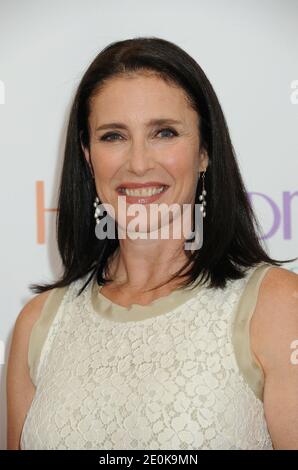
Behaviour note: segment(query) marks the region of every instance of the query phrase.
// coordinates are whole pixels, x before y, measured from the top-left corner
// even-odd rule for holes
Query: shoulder
[[[37,320],[43,306],[48,297],[52,291],[53,290],[48,290],[46,291],[36,295],[29,300],[23,307],[18,315],[16,322],[23,323],[32,321],[33,323]]]
[[[29,300],[23,307],[19,313],[16,319],[15,324],[15,330],[19,331],[20,330],[22,331],[27,330],[27,332],[30,332],[35,322],[38,320],[41,313],[44,305],[52,290],[49,290],[36,295]]]
[[[272,266],[265,275],[260,285],[256,308],[252,320],[252,328],[257,326],[257,329],[262,336],[262,342],[268,346],[278,337],[280,338],[280,333],[293,335],[293,327],[298,321],[298,275],[284,268]]]
[[[51,292],[51,290],[44,292],[36,295],[27,302],[20,311],[17,317],[14,326],[10,354],[10,361],[16,359],[21,361],[26,368],[27,366],[27,358],[30,334],[34,325],[39,318],[45,303]]]
[[[27,357],[28,359],[29,339],[34,325],[38,320],[43,309],[43,307],[51,291],[47,291],[36,295],[25,304],[19,313],[16,319],[13,330],[8,361],[8,374],[13,379],[19,376],[22,376],[24,380],[30,379],[30,375]]]
[[[28,359],[29,341],[32,330],[35,324],[39,319],[46,301],[53,290],[50,290],[36,295],[25,304],[19,313],[17,317],[14,325],[10,350],[9,361],[13,366],[18,368],[22,367],[23,371],[29,375],[28,364],[27,357]]]
[[[23,307],[16,319],[14,330],[14,335],[20,332],[24,332],[24,335],[30,336],[32,330],[35,324],[41,318],[43,329],[47,329],[50,325],[66,293],[71,286],[74,287],[73,292],[74,296],[80,287],[83,281],[80,279],[68,285],[61,287],[50,288],[46,291],[38,294],[31,298]]]
[[[257,301],[251,324],[251,346],[264,371],[265,382],[264,387],[264,406],[267,423],[275,447],[280,449],[297,448],[298,436],[298,335],[298,275],[284,268],[272,266],[266,273],[260,285]]]
[[[290,344],[298,335],[298,275],[284,268],[272,266],[265,275],[260,285],[257,302],[251,324],[252,333],[254,338],[253,345],[257,350],[255,351],[260,360],[265,372],[282,359],[280,347],[286,348],[289,358]]]
[[[34,329],[39,326],[38,330],[35,330],[35,335],[34,342],[38,341],[40,344],[40,334],[42,337],[46,334],[62,300],[66,291],[68,290],[68,286],[62,287],[51,288],[46,291],[36,295],[27,302],[19,313],[15,322],[13,337],[13,343],[22,343],[24,349],[26,346],[26,356],[27,358],[30,347],[29,341],[33,345],[32,333]],[[43,323],[39,324],[39,319]]]

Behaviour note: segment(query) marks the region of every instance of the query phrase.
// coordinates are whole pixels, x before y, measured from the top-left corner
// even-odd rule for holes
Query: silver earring
[[[100,202],[98,197],[96,195],[94,204],[95,210],[94,216],[96,220],[96,224],[99,224],[100,222],[99,217],[97,217],[101,214],[100,210],[99,203]]]
[[[201,195],[199,197],[199,201],[202,201],[200,209],[204,218],[206,215],[206,207],[207,201],[206,203],[205,197],[207,193],[207,191],[205,189],[205,181],[204,181],[206,170],[203,173],[202,177],[203,181],[203,189]]]

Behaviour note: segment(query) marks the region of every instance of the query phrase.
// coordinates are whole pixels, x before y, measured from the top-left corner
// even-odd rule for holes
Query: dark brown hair
[[[31,284],[30,289],[34,292],[39,293],[53,288],[66,286],[90,272],[90,276],[80,292],[80,294],[95,274],[99,285],[103,285],[107,282],[103,276],[109,260],[119,245],[118,238],[100,240],[95,236],[94,202],[96,191],[95,183],[81,147],[81,142],[88,149],[90,136],[88,120],[92,95],[96,95],[110,78],[133,73],[153,72],[163,79],[182,88],[199,117],[199,129],[200,141],[208,153],[209,161],[205,179],[207,214],[204,220],[204,242],[201,248],[193,252],[187,252],[188,262],[173,276],[177,279],[184,270],[182,286],[189,285],[195,281],[209,282],[209,287],[225,287],[227,280],[243,278],[246,269],[262,262],[278,265],[296,260],[298,258],[281,261],[270,258],[261,242],[261,230],[249,201],[248,195],[240,172],[224,115],[218,99],[212,86],[202,69],[192,57],[177,45],[167,40],[155,37],[139,37],[111,43],[98,54],[86,71],[75,93],[69,117],[63,165],[59,191],[58,210],[56,223],[58,247],[63,265],[63,273],[61,278],[51,284]],[[201,189],[198,184],[195,203],[200,203],[199,196]],[[189,269],[185,275],[185,267]]]

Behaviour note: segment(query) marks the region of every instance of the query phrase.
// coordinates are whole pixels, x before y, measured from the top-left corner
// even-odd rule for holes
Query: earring
[[[205,189],[205,181],[204,181],[206,170],[203,173],[202,177],[203,181],[203,189],[201,195],[199,197],[199,201],[202,201],[202,206],[201,204],[200,210],[202,213],[203,217],[207,216],[206,215],[206,207],[207,201],[206,203],[205,197],[207,193],[207,191]]]
[[[101,214],[100,208],[99,206],[99,202],[100,202],[98,197],[96,195],[94,204],[95,210],[94,216],[96,220],[96,224],[99,224],[100,221],[98,216]]]

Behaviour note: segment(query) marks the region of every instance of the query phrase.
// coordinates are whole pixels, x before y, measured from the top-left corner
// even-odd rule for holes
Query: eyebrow
[[[152,119],[146,122],[146,127],[149,127],[153,125],[175,124],[183,124],[181,121],[169,118],[161,118],[157,119]],[[113,122],[111,123],[107,123],[100,126],[96,128],[96,131],[115,128],[127,129],[126,125],[122,123]]]

